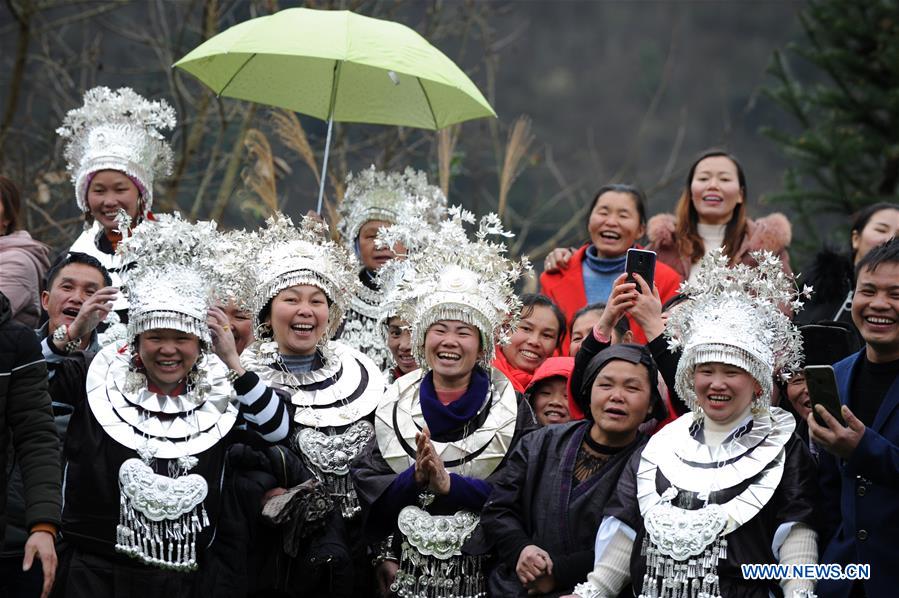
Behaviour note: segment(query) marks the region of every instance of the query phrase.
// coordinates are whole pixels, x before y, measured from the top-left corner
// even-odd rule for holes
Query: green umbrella
[[[475,85],[456,64],[412,29],[398,23],[362,16],[351,12],[293,8],[238,24],[208,40],[177,61],[174,65],[192,74],[220,95],[289,109],[329,121],[318,202],[320,213],[333,121],[407,126],[436,130],[455,123],[496,114]]]

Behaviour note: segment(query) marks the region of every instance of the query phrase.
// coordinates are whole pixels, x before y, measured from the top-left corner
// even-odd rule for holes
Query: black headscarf
[[[667,416],[667,410],[658,389],[658,370],[651,353],[646,346],[635,344],[615,344],[601,351],[590,360],[585,369],[579,389],[572,389],[575,394],[575,402],[584,414],[586,419],[593,421],[592,413],[590,409],[592,390],[595,379],[602,369],[610,362],[614,360],[620,360],[635,364],[643,365],[647,370],[650,389],[650,409],[646,419],[654,418],[659,421],[663,421]]]

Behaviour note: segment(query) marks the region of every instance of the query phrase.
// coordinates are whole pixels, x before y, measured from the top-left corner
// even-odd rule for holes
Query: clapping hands
[[[431,441],[429,430],[425,428],[420,432],[416,434],[416,443],[417,447],[414,479],[419,486],[426,487],[436,494],[445,495],[449,493],[451,482],[450,476]]]

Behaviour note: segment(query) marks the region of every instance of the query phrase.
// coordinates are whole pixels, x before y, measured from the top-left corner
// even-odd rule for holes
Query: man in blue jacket
[[[815,407],[827,425],[819,426],[810,413],[808,420],[812,437],[828,454],[822,455],[820,476],[826,521],[823,526],[824,535],[833,532],[820,562],[844,565],[855,563],[870,565],[870,580],[821,580],[816,588],[820,597],[887,597],[899,594],[899,529],[899,239],[894,238],[868,253],[856,267],[856,287],[852,304],[852,317],[867,345],[862,350],[834,365],[842,405],[843,426],[819,405]]]

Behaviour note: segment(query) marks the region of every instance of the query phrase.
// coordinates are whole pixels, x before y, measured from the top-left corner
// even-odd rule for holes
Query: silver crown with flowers
[[[378,287],[382,292],[382,299],[378,321],[378,327],[386,336],[386,321],[398,315],[402,299],[402,293],[397,288],[414,273],[414,260],[406,259],[411,255],[428,251],[428,245],[438,237],[438,226],[448,213],[445,206],[435,204],[428,198],[417,198],[408,202],[400,216],[396,225],[388,228],[383,228],[378,231],[376,242],[380,247],[402,247],[405,251],[380,267],[375,275]]]
[[[222,305],[233,303],[239,310],[252,312],[256,287],[255,280],[251,273],[255,265],[258,250],[259,236],[256,231],[230,230],[219,233],[214,240],[210,251],[204,253],[198,261],[199,267],[209,274],[212,280],[213,300]]]
[[[744,264],[728,267],[728,258],[719,247],[704,257],[694,282],[683,282],[679,292],[688,295],[691,299],[673,310],[668,319],[665,331],[671,349],[683,349],[676,373],[676,390],[693,410],[697,410],[693,373],[696,366],[705,363],[722,363],[738,367],[749,373],[763,389],[756,405],[767,408],[773,388],[774,375],[788,376],[788,372],[797,368],[802,359],[801,334],[783,310],[799,311],[803,305],[802,299],[810,296],[812,289],[806,285],[801,291],[796,288],[793,276],[784,273],[780,259],[769,252],[756,252],[751,255],[759,263],[755,268]]]
[[[155,329],[173,329],[195,335],[208,346],[210,335],[207,323],[207,311],[211,304],[211,281],[208,270],[198,265],[210,260],[218,234],[214,222],[200,222],[192,224],[175,215],[158,215],[155,220],[146,220],[133,229],[133,234],[120,241],[117,251],[133,265],[123,273],[125,291],[129,300],[128,339],[131,343],[140,333]]]
[[[86,196],[88,182],[91,175],[102,170],[118,170],[139,181],[145,190],[144,207],[147,212],[152,206],[154,181],[159,177],[170,174],[173,158],[172,150],[160,131],[174,128],[176,124],[175,110],[164,100],[150,101],[126,86],[113,91],[106,87],[95,87],[85,92],[83,106],[69,111],[56,132],[67,141],[64,154],[67,161],[67,168],[75,188],[76,201],[80,210],[88,211]]]
[[[260,231],[254,269],[256,282],[253,304],[254,323],[257,327],[261,324],[259,317],[261,311],[280,291],[296,285],[311,285],[321,289],[330,300],[327,338],[331,338],[340,325],[349,297],[356,292],[360,284],[349,253],[342,247],[331,240],[323,223],[304,216],[296,227],[290,218],[280,214],[267,219],[267,228]]]
[[[381,234],[380,239],[389,244],[417,239],[411,243],[405,260],[388,263],[381,278],[389,289],[386,304],[402,319],[410,324],[412,331],[412,352],[419,366],[428,370],[424,352],[424,338],[428,328],[435,322],[442,320],[459,320],[478,328],[485,352],[483,363],[488,364],[493,360],[495,343],[506,344],[517,323],[521,306],[513,285],[530,266],[526,257],[516,262],[507,257],[505,243],[491,241],[490,237],[513,237],[512,233],[505,231],[497,215],[490,213],[477,222],[472,213],[457,206],[449,209],[449,217],[435,226],[417,216],[414,211]],[[478,223],[474,240],[470,240],[464,225]]]
[[[338,227],[343,243],[350,252],[354,254],[354,245],[360,230],[365,223],[374,220],[379,220],[395,224],[406,209],[410,201],[422,202],[432,208],[427,217],[434,222],[443,216],[446,206],[446,198],[440,188],[429,184],[425,173],[408,167],[402,173],[379,171],[373,166],[355,175],[350,173],[346,180],[346,191],[338,209],[342,219]]]

